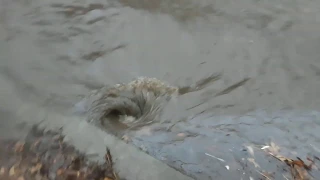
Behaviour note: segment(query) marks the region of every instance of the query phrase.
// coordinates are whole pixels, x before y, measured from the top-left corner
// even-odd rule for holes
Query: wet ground
[[[97,0],[85,1],[17,0],[13,1],[1,0],[0,9],[1,16],[0,33],[0,85],[1,136],[24,135],[24,130],[14,131],[17,127],[24,127],[36,122],[43,121],[50,127],[59,126],[69,126],[68,131],[86,131],[78,140],[94,133],[92,129],[85,130],[80,118],[72,115],[73,106],[92,90],[107,84],[125,83],[138,76],[156,77],[177,86],[184,86],[213,73],[222,73],[222,78],[203,90],[180,96],[177,102],[180,106],[173,110],[169,104],[164,113],[169,122],[144,128],[133,136],[133,143],[144,151],[180,171],[196,179],[237,179],[262,178],[258,171],[276,172],[275,179],[284,178],[281,164],[256,147],[253,156],[249,147],[260,146],[274,142],[281,148],[283,155],[304,158],[308,155],[317,155],[320,151],[319,134],[320,126],[319,111],[320,99],[317,95],[320,89],[320,66],[319,57],[320,42],[319,1],[290,1],[282,0],[277,2],[248,0],[238,1],[221,0],[211,1],[147,1],[139,0],[101,1]],[[249,158],[254,158],[257,164],[252,163]],[[213,157],[222,158],[222,162]]]
[[[109,149],[107,147],[103,165],[100,164],[88,162],[86,155],[79,152],[72,146],[64,142],[64,137],[59,132],[47,131],[45,132],[37,127],[35,125],[25,139],[1,139],[0,142],[1,146],[0,153],[0,179],[15,180],[13,179],[26,180],[48,180],[53,179],[58,180],[62,180],[66,179],[71,180],[94,180],[99,179],[120,180],[113,168],[114,164],[112,156]]]

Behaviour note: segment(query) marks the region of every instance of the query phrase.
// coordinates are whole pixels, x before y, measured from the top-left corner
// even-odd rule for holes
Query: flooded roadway
[[[196,179],[236,179],[263,178],[257,171],[275,172],[275,179],[284,178],[281,164],[258,149],[254,151],[255,164],[248,160],[253,158],[246,146],[262,146],[274,141],[281,149],[282,155],[305,158],[308,154],[317,155],[320,150],[319,135],[320,126],[319,111],[320,99],[317,95],[320,90],[320,42],[319,1],[280,1],[274,2],[247,0],[239,2],[226,0],[206,1],[148,1],[136,0],[102,1],[97,0],[57,1],[19,0],[15,1],[1,0],[0,49],[1,58],[0,65],[1,115],[6,119],[1,122],[1,134],[9,135],[16,123],[26,122],[28,124],[44,120],[49,124],[62,125],[67,124],[75,104],[91,91],[106,84],[126,83],[139,76],[155,77],[176,86],[190,84],[213,73],[221,73],[221,78],[202,90],[180,96],[177,101],[179,107],[173,109],[169,104],[163,114],[167,122],[146,127],[132,135],[132,143],[139,147],[144,151],[180,171]],[[222,162],[213,157],[222,158]]]

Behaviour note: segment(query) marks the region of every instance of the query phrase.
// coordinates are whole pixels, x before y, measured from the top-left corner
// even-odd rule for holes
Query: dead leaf
[[[310,179],[308,171],[312,169],[312,165],[315,163],[313,161],[308,165],[305,164],[303,160],[298,157],[297,156],[297,160],[295,160],[281,156],[282,155],[275,155],[271,153],[268,154],[270,154],[277,159],[285,163],[290,167],[290,171],[292,176],[294,180],[306,180]]]
[[[31,146],[30,149],[35,149],[39,144],[41,140],[42,139],[40,139],[36,140]]]
[[[64,171],[62,169],[58,169],[56,173],[58,176],[62,175]]]
[[[15,174],[15,168],[16,167],[12,166],[9,171],[9,176],[14,176]]]
[[[24,148],[24,144],[26,143],[23,142],[17,142],[14,147],[14,151],[17,152],[22,152]]]
[[[24,180],[26,179],[22,176],[20,176],[20,178],[19,176],[17,180]]]
[[[1,175],[5,174],[6,170],[6,168],[2,167],[1,167],[0,171],[0,175]]]
[[[292,159],[284,157],[280,155],[275,155],[271,153],[268,153],[277,159],[281,161],[286,163],[289,162],[294,161]]]
[[[111,154],[109,148],[107,148],[106,151],[105,158],[105,162],[109,164],[107,165],[110,165],[112,167],[113,166],[113,162]]]
[[[308,180],[310,179],[307,170],[298,166],[291,166],[291,174],[294,180]]]
[[[37,163],[36,166],[31,167],[30,169],[30,173],[33,174],[37,172],[39,172],[42,167],[42,164],[41,163]]]

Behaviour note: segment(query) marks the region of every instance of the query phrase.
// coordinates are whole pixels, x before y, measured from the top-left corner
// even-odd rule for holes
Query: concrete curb
[[[110,148],[111,153],[114,159],[116,168],[119,172],[120,177],[129,180],[192,180],[192,178],[186,176],[177,171],[156,159],[150,156],[139,150],[135,147],[131,145],[127,144],[113,136],[107,134],[101,130],[87,123],[82,121],[79,126],[79,120],[76,127],[74,123],[67,124],[64,128],[64,133],[66,136],[66,140],[73,144],[76,148],[89,154],[97,154],[98,156],[96,160],[101,160],[105,153],[106,146]]]

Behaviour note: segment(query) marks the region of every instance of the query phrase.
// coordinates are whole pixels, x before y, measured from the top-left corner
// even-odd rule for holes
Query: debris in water
[[[263,150],[269,148],[271,146],[263,146],[261,149]]]
[[[221,91],[215,95],[215,97],[227,94],[231,92],[239,87],[244,85],[246,82],[250,80],[250,78],[245,78],[239,82],[232,85]]]
[[[261,172],[257,170],[255,171],[257,172],[261,175],[267,180],[271,180],[272,176],[272,174],[264,172]]]
[[[119,180],[118,176],[113,169],[113,163],[111,154],[109,149],[107,148],[105,156],[105,162],[102,164],[93,163],[88,161],[85,155],[79,152],[73,147],[63,142],[64,138],[59,132],[54,132],[50,131],[46,132],[35,127],[30,132],[24,141],[11,140],[0,140],[0,179],[13,180],[49,180],[53,179],[58,180],[94,180],[98,179],[105,180]]]
[[[52,4],[51,7],[54,8],[61,9],[56,13],[60,13],[65,15],[65,17],[70,18],[80,15],[84,15],[93,10],[99,9],[100,10],[106,9],[105,8],[103,4],[90,4],[87,6],[80,6],[72,5],[56,4]]]
[[[255,168],[260,168],[260,165],[258,163],[257,164],[253,158],[247,158],[248,161],[254,164]]]
[[[254,156],[254,151],[252,147],[250,146],[246,146],[246,147],[251,155]]]
[[[290,167],[290,171],[293,179],[296,180],[306,180],[310,179],[310,175],[309,175],[308,171],[312,170],[312,167],[314,163],[314,161],[307,158],[307,159],[312,162],[309,165],[305,164],[305,162],[301,159],[298,157],[297,156],[297,160],[295,160],[278,155],[274,155],[270,153],[270,155],[271,155],[277,159],[285,163]]]
[[[128,135],[124,135],[120,138],[126,143],[128,143],[132,141],[132,140]]]
[[[308,180],[312,177],[311,176],[309,173],[309,171],[311,171],[314,164],[315,164],[314,160],[312,160],[309,158],[306,159],[311,162],[308,164],[305,163],[301,158],[297,157],[297,160],[285,157],[279,154],[280,149],[275,143],[271,142],[269,147],[268,148],[264,148],[265,151],[272,156],[282,162],[283,162],[290,167],[290,172],[293,180]],[[317,157],[314,157],[314,159],[318,160]],[[284,174],[283,177],[287,179],[287,176],[286,178]]]
[[[218,160],[222,162],[224,162],[226,161],[222,159],[214,156],[210,154],[206,153],[204,154],[208,156],[209,156]]]

